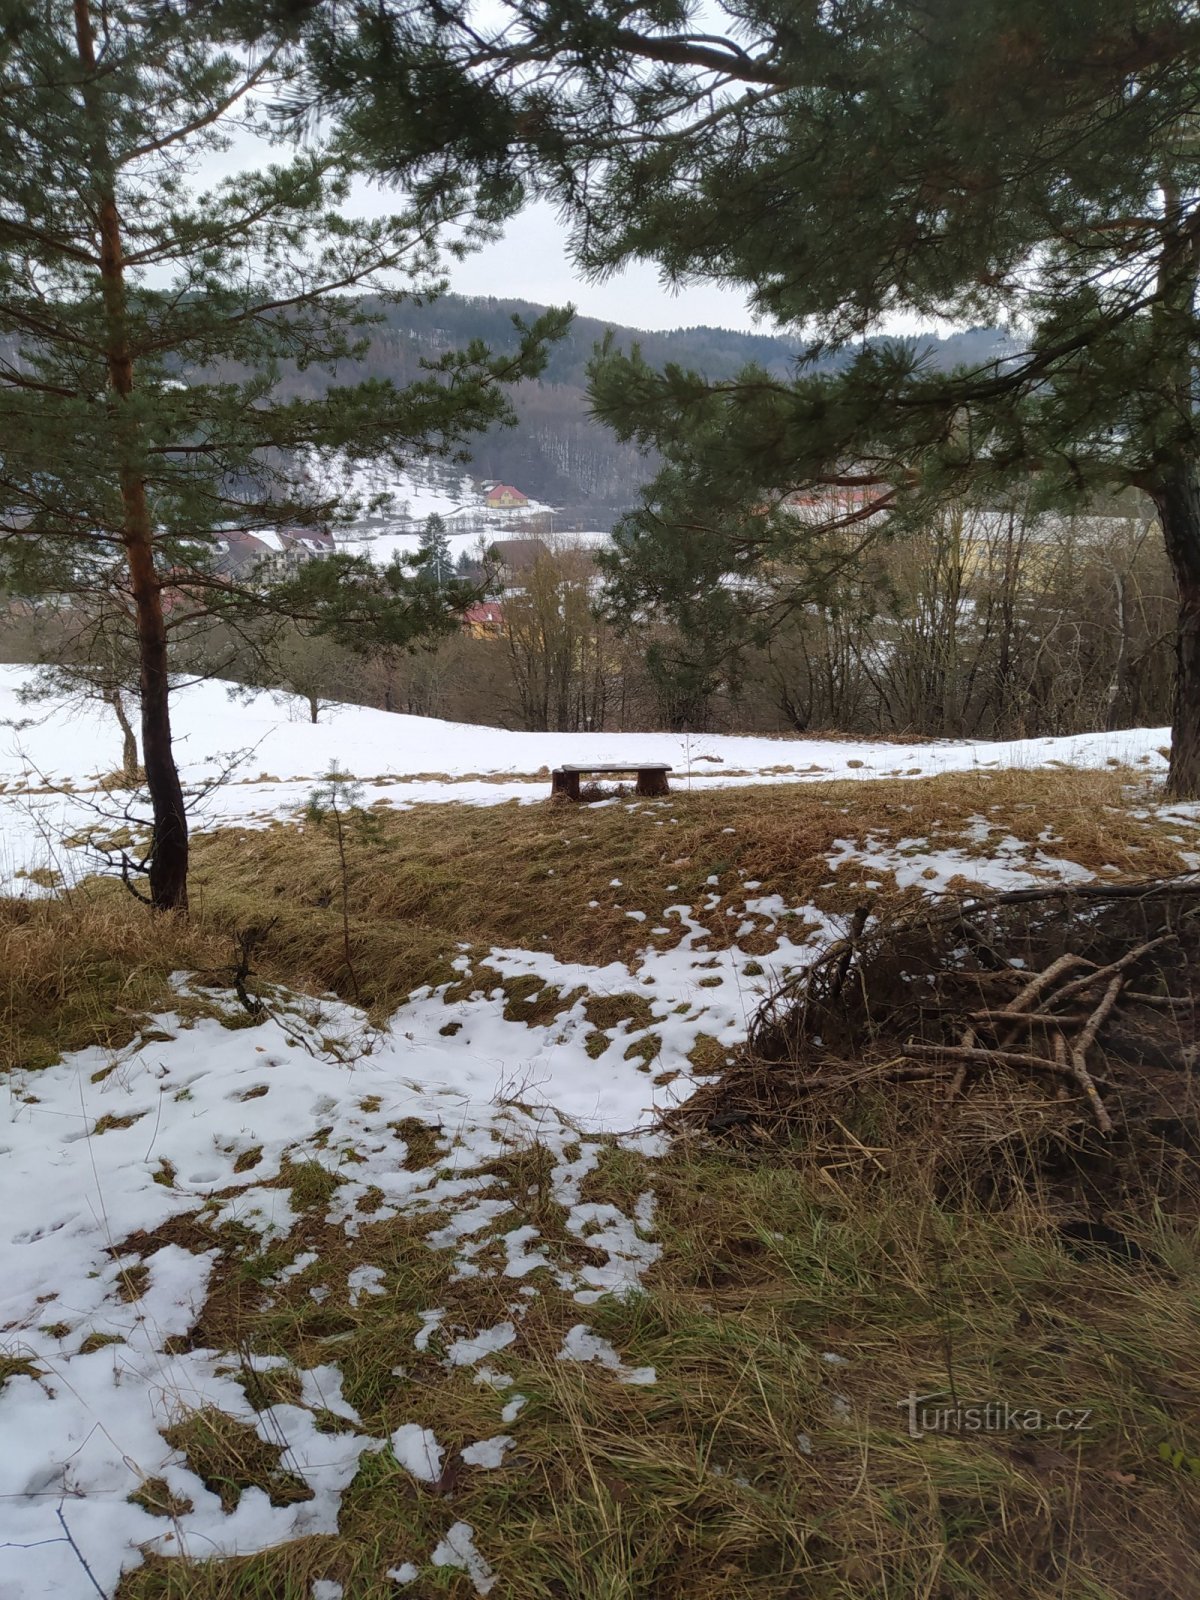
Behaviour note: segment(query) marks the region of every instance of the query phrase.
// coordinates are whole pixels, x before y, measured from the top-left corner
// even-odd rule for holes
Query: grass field
[[[530,1055],[684,1092],[687,1072],[717,1070],[780,964],[862,906],[897,907],[941,886],[1177,872],[1200,866],[1198,818],[1155,806],[1132,773],[1059,771],[673,795],[667,803],[353,811],[339,842],[328,820],[198,837],[191,920],[152,919],[116,886],[92,881],[59,898],[0,901],[0,1044],[18,1108],[65,1052],[84,1051],[100,1090],[160,1051],[167,1088],[180,1053],[225,1030],[251,1085],[256,1052],[274,1064],[278,1034],[304,1040],[304,1082],[319,1083],[327,1047],[334,1095],[351,1095],[355,1137],[343,1136],[344,1107],[313,1110],[304,1138],[274,1134],[266,1087],[239,1088],[245,1136],[221,1144],[221,1178],[195,1183],[182,1160],[154,1168],[158,1216],[110,1241],[111,1293],[85,1318],[52,1306],[0,1335],[0,1427],[108,1364],[131,1386],[140,1339],[157,1365],[160,1454],[132,1454],[110,1493],[143,1553],[79,1551],[120,1600],[383,1600],[384,1596],[709,1600],[759,1597],[1132,1600],[1196,1596],[1200,1552],[1200,1237],[1187,1207],[1151,1205],[1109,1217],[1144,1252],[1137,1262],[1067,1247],[1054,1204],[1034,1187],[1000,1210],[973,1199],[948,1206],[921,1150],[898,1147],[886,1099],[861,1107],[837,1149],[796,1139],[753,1152],[546,1117],[517,1087],[484,1130],[393,1102],[389,1063],[422,1049],[528,1039]],[[913,1433],[908,1396],[940,1406],[1003,1404],[1043,1425]],[[203,1290],[170,1334],[146,1333],[166,1263],[204,1260]],[[151,1127],[136,1095],[86,1126],[93,1164]],[[306,1527],[321,1443],[348,1462],[332,1519]],[[388,1038],[376,1073],[329,1033],[334,1012]],[[273,1516],[288,1536],[247,1549],[199,1530]],[[268,1008],[259,1017],[229,998],[239,934],[252,927],[249,991]],[[168,1099],[162,1118],[208,1115],[199,1084]],[[277,1226],[263,1227],[245,1208],[251,1179],[261,1206],[278,1196]],[[65,1516],[83,1527],[83,1500],[65,1491]],[[71,1550],[64,1571],[93,1593]]]

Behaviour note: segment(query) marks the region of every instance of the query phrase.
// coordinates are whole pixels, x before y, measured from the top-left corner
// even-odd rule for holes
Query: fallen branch
[[[905,1046],[907,1054],[920,1057],[941,1058],[958,1061],[976,1062],[982,1065],[997,1065],[1023,1067],[1078,1081],[1074,1068],[1034,1054],[1009,1050],[939,1044],[924,1044],[913,1042]]]
[[[1103,1104],[1086,1063],[1086,1054],[1094,1042],[1099,1029],[1114,1007],[1123,986],[1123,978],[1119,973],[1111,981],[1101,1001],[1092,1014],[1072,1050],[1071,1058],[1075,1076],[1091,1105],[1101,1131],[1106,1134],[1112,1132],[1113,1124]]]
[[[1079,966],[1093,967],[1094,964],[1075,954],[1067,953],[1060,956],[1041,972],[1037,974],[1020,990],[1006,1010],[1018,1012],[1043,993],[1062,974]]]
[[[973,1022],[1012,1024],[1039,1024],[1061,1028],[1065,1025],[1084,1023],[1088,1014],[1079,1012],[1063,1014],[1051,1013],[1040,1011],[1029,1012],[1012,1010],[1006,1009],[984,1009],[970,1014]]]
[[[1055,1004],[1093,987],[1098,983],[1124,972],[1153,950],[1165,944],[1177,942],[1177,934],[1167,933],[1141,944],[1106,966],[1097,968],[1091,973],[1064,986],[1052,997]]]
[[[958,1066],[935,1115],[933,1130],[934,1138],[931,1142],[931,1153],[951,1108],[963,1090],[970,1072],[970,1063],[964,1059]],[[976,1033],[973,1025],[968,1024],[963,1032],[960,1043],[962,1048],[969,1049],[975,1045]]]

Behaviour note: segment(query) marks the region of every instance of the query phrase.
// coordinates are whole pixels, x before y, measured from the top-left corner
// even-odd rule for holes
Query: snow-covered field
[[[430,463],[404,471],[369,463],[333,469],[333,481],[343,494],[352,496],[367,506],[381,494],[389,499],[381,517],[409,524],[418,530],[430,515],[438,515],[453,529],[455,523],[482,519],[494,520],[497,524],[550,514],[554,508],[529,496],[520,507],[488,509],[483,488],[471,475]]]
[[[365,555],[377,564],[385,566],[397,555],[412,555],[417,552],[421,539],[421,530],[411,525],[396,524],[382,518],[376,526],[364,522],[358,530],[337,539],[337,548],[351,554]],[[479,529],[473,512],[461,518],[447,517],[447,544],[451,560],[456,564],[464,554],[471,560],[479,560],[489,547],[498,542],[522,537],[519,527],[506,531],[502,523]],[[594,548],[604,543],[609,536],[601,530],[565,531],[541,536],[549,548],[559,551],[581,547]],[[462,521],[472,524],[465,529],[457,525]]]
[[[418,547],[425,521],[432,515],[442,517],[453,561],[464,555],[474,558],[496,540],[520,537],[523,525],[536,521],[541,525],[553,517],[554,507],[530,497],[520,508],[489,509],[482,489],[471,476],[428,468],[424,471],[399,472],[360,467],[345,474],[346,489],[366,503],[380,493],[391,496],[389,508],[336,536],[339,549],[366,556],[384,566],[396,555],[411,555]],[[582,531],[550,535],[556,546],[578,544],[597,545],[609,538],[605,530]]]
[[[505,1388],[494,1364],[529,1304],[520,1291],[528,1274],[549,1261],[530,1229],[502,1225],[505,1207],[484,1197],[491,1183],[478,1169],[517,1141],[539,1140],[555,1153],[554,1191],[575,1229],[608,1258],[572,1280],[583,1340],[589,1302],[633,1282],[655,1255],[648,1205],[634,1218],[579,1201],[578,1188],[599,1151],[580,1129],[642,1119],[645,1085],[628,1062],[594,1063],[569,1042],[555,1050],[554,1094],[576,1114],[496,1104],[519,1071],[533,1083],[546,1075],[548,1044],[482,1001],[457,1007],[465,1031],[445,1038],[446,1007],[428,998],[404,1008],[387,1038],[371,1037],[360,1016],[331,1002],[306,1016],[291,1010],[251,1031],[204,1020],[185,1030],[173,1016],[156,1019],[157,1042],[110,1056],[93,1049],[10,1086],[10,1113],[1,1137],[0,1357],[31,1366],[6,1381],[0,1401],[0,1595],[6,1600],[83,1596],[88,1582],[59,1522],[59,1512],[106,1594],[142,1548],[200,1556],[245,1553],[306,1534],[336,1531],[339,1499],[363,1454],[390,1442],[369,1436],[341,1394],[340,1373],[328,1363],[302,1373],[301,1401],[256,1412],[238,1382],[239,1361],[228,1350],[172,1350],[200,1313],[216,1255],[166,1243],[145,1257],[115,1248],[132,1234],[208,1208],[210,1225],[232,1220],[281,1241],[297,1219],[286,1188],[267,1187],[284,1162],[315,1161],[342,1178],[329,1218],[353,1230],[368,1188],[385,1196],[373,1222],[402,1211],[438,1213],[429,1247],[449,1253],[467,1275],[474,1255],[498,1228],[505,1247],[508,1312],[489,1330],[449,1342],[445,1361]],[[273,1506],[262,1491],[248,1490],[229,1513],[159,1432],[205,1404],[288,1441],[288,1465],[314,1492],[300,1505]],[[410,1170],[392,1126],[407,1117],[446,1131],[432,1166]],[[192,1508],[171,1521],[128,1500],[145,1481],[158,1479]],[[397,1429],[392,1448],[421,1477],[410,1434],[442,1456],[414,1401],[413,1420]],[[364,1269],[356,1292],[382,1294],[382,1271]],[[422,1322],[425,1342],[447,1313],[433,1304]],[[294,1252],[288,1275],[315,1265]],[[149,1274],[131,1299],[128,1273]],[[512,1395],[496,1402],[497,1435]],[[413,1548],[395,1556],[426,1561],[432,1552]],[[238,1159],[256,1149],[262,1157],[245,1171]],[[336,1432],[317,1429],[327,1412],[337,1419]],[[326,1047],[331,1033],[341,1042],[340,1060]]]
[[[467,1472],[503,1471],[507,1452],[520,1449],[522,1396],[509,1369],[521,1356],[525,1321],[551,1295],[567,1302],[554,1361],[588,1363],[596,1382],[650,1387],[656,1370],[632,1363],[592,1327],[597,1300],[633,1289],[659,1254],[652,1192],[621,1205],[586,1197],[609,1138],[645,1153],[656,1149],[655,1113],[691,1091],[696,1046],[734,1047],[767,986],[810,960],[837,930],[816,906],[789,904],[741,874],[731,943],[716,949],[697,914],[725,915],[715,877],[695,904],[627,904],[618,878],[606,890],[646,931],[646,947],[628,962],[584,965],[525,948],[458,954],[459,989],[419,990],[379,1029],[342,1001],[275,992],[268,1016],[249,1027],[235,1000],[177,975],[178,1011],[157,1017],[123,1050],[84,1049],[41,1071],[9,1074],[0,1164],[0,1600],[106,1595],[149,1553],[232,1556],[337,1528],[342,1497],[363,1460],[387,1449],[411,1480],[432,1486],[455,1455]],[[527,734],[335,707],[315,726],[267,695],[234,701],[219,683],[182,689],[174,701],[178,749],[187,783],[199,786],[243,751],[236,777],[207,798],[205,823],[288,815],[334,762],[364,782],[366,803],[539,801],[549,793],[543,770],[566,760],[669,759],[676,787],[787,783],[1055,764],[1162,771],[1165,730],[998,744],[885,744],[764,738]],[[217,1234],[232,1223],[279,1254],[261,1292],[358,1307],[398,1291],[382,1265],[332,1266],[308,1247],[288,1174],[309,1165],[334,1179],[318,1220],[346,1240],[388,1218],[413,1228],[444,1268],[445,1295],[420,1306],[394,1372],[422,1363],[397,1426],[372,1430],[345,1395],[336,1335],[321,1360],[294,1370],[283,1355],[212,1347],[189,1337],[220,1267]],[[42,864],[77,872],[61,837],[125,798],[96,791],[119,757],[118,728],[106,709],[19,703],[23,669],[0,668],[0,824],[7,876]],[[999,888],[1087,875],[1058,851],[1050,828],[1024,844],[984,816],[963,818],[946,842],[849,835],[834,842],[826,863],[938,889],[962,873]],[[310,1497],[279,1504],[253,1486],[227,1506],[165,1435],[207,1406],[286,1449],[284,1463]],[[448,1500],[437,1536],[386,1552],[397,1595],[423,1571],[457,1567],[481,1596],[497,1581],[488,1527],[471,1526]],[[549,1198],[564,1220],[560,1232],[532,1225],[494,1175],[498,1159],[536,1144],[550,1159]],[[471,1372],[485,1406],[478,1438],[449,1442],[428,1412],[431,1380],[457,1381]],[[551,984],[564,998],[549,1022],[512,1021],[494,975]],[[247,1373],[288,1370],[290,1395],[256,1410],[247,1391]],[[488,1279],[487,1320],[460,1322],[453,1307],[454,1285]],[[1197,808],[1175,808],[1181,864],[1200,867]],[[599,1034],[587,1014],[588,1000],[634,996],[640,1005]],[[631,811],[631,829],[668,825],[669,801]],[[312,1600],[338,1600],[340,1584],[316,1578]]]
[[[197,809],[201,827],[294,814],[333,763],[367,784],[366,801],[397,806],[446,801],[479,805],[542,800],[549,794],[548,769],[561,764],[643,759],[670,762],[674,787],[697,789],[756,784],[931,775],[950,772],[1059,765],[1094,769],[1123,763],[1152,775],[1164,771],[1168,732],[1164,728],[996,743],[959,741],[918,744],[658,733],[528,733],[393,714],[347,705],[329,706],[313,726],[302,702],[264,694],[234,697],[222,682],[182,687],[172,702],[177,755],[186,784],[198,788],[228,768],[232,779],[210,792]],[[0,886],[37,867],[54,867],[68,880],[89,864],[81,853],[74,858],[56,842],[96,827],[101,813],[118,817],[126,800],[120,793],[97,794],[97,781],[120,765],[120,733],[111,712],[103,706],[64,701],[22,704],[18,696],[29,669],[3,666],[0,677]]]

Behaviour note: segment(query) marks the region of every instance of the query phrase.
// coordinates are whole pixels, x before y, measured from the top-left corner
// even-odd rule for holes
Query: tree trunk
[[[1130,635],[1127,596],[1127,579],[1124,571],[1118,570],[1113,575],[1118,641],[1118,652],[1111,676],[1107,699],[1106,731],[1115,731],[1130,714]]]
[[[1153,493],[1176,586],[1178,607],[1172,737],[1168,790],[1173,799],[1200,799],[1200,478],[1190,464],[1164,478]]]
[[[117,720],[122,733],[123,747],[122,769],[124,777],[131,787],[137,784],[139,764],[136,737],[126,711],[120,689],[114,688],[109,691],[107,698]]]
[[[101,283],[106,315],[106,357],[117,454],[117,472],[123,512],[121,535],[126,557],[138,639],[143,761],[153,814],[149,877],[151,904],[159,910],[187,909],[188,833],[183,793],[173,755],[169,711],[168,647],[161,588],[154,562],[153,527],[139,461],[138,424],[130,404],[134,387],[133,361],[128,341],[125,274],[121,226],[103,108],[96,91],[96,62],[89,0],[73,0],[77,54],[86,75],[82,93],[93,127],[93,171],[89,174],[97,196]]]

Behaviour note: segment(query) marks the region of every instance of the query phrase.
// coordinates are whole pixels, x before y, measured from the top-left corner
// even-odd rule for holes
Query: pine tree
[[[414,560],[417,581],[440,591],[451,579],[455,571],[444,519],[438,513],[432,513],[426,520]]]
[[[839,355],[841,369],[821,376],[802,361],[792,382],[753,367],[722,383],[611,352],[593,366],[593,403],[622,436],[656,444],[667,465],[621,536],[616,578],[626,600],[739,635],[767,629],[831,576],[850,531],[900,530],[967,492],[996,500],[1032,488],[1045,502],[1085,504],[1096,494],[1133,488],[1156,506],[1178,593],[1177,678],[1169,785],[1176,796],[1200,796],[1200,425],[1196,389],[1200,256],[1200,17],[1190,0],[1077,0],[1059,7],[1022,0],[866,0],[854,5],[798,7],[790,0],[713,0],[701,23],[687,4],[589,0],[527,0],[488,35],[452,4],[374,6],[361,28],[332,31],[316,12],[311,59],[326,90],[343,98],[352,135],[393,175],[474,173],[485,196],[549,190],[575,219],[574,247],[585,268],[604,273],[636,257],[658,261],[668,281],[743,284],[758,310],[805,335],[812,355]],[[867,339],[893,316],[1008,326],[1010,338],[990,357],[949,375],[929,370],[918,342]],[[776,510],[787,494],[848,484],[874,493],[873,506],[843,507],[826,529]],[[439,109],[422,132],[420,107],[436,85]]]
[[[15,592],[100,593],[125,610],[137,642],[143,762],[153,815],[149,862],[150,902],[159,909],[187,907],[187,813],[170,737],[171,634],[207,615],[288,614],[357,643],[377,634],[393,645],[439,623],[438,607],[415,595],[411,578],[343,556],[275,585],[216,574],[213,560],[221,540],[267,530],[330,527],[356,511],[335,470],[365,459],[457,453],[465,435],[509,416],[503,384],[541,370],[544,341],[564,326],[562,315],[518,332],[516,352],[498,357],[481,345],[445,356],[406,390],[384,382],[337,384],[338,369],[362,353],[371,322],[360,295],[385,305],[401,293],[436,289],[438,230],[460,214],[465,195],[444,185],[393,216],[354,223],[340,211],[356,168],[345,148],[327,140],[285,150],[270,165],[198,186],[199,170],[249,129],[281,147],[286,137],[262,108],[288,91],[295,59],[285,34],[240,37],[220,6],[126,0],[10,0],[0,16],[0,566]],[[314,366],[329,374],[327,390],[303,375]]]

